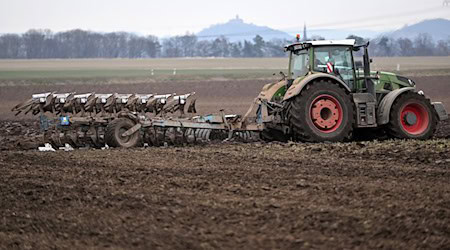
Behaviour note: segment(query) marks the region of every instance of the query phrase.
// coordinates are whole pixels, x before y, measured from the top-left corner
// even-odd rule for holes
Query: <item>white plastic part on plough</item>
[[[17,115],[21,113],[27,114],[31,112],[34,115],[47,112],[60,115],[95,116],[106,116],[108,117],[121,111],[126,111],[142,113],[153,113],[157,115],[161,113],[173,113],[179,110],[182,116],[184,113],[184,106],[190,101],[189,106],[191,110],[195,112],[195,105],[194,92],[182,95],[170,94],[159,95],[155,94],[105,94],[87,93],[83,94],[46,92],[48,93],[35,94],[28,100],[15,106],[12,110]]]

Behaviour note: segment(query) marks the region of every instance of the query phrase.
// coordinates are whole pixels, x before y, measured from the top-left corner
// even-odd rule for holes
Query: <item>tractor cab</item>
[[[342,80],[352,91],[359,87],[356,83],[358,79],[358,76],[353,55],[353,51],[355,50],[355,40],[343,40],[339,41],[316,41],[297,43],[285,47],[285,50],[289,52],[289,66],[287,78],[290,83],[299,82],[309,74],[320,73],[330,74],[335,76]]]
[[[368,93],[374,96],[378,102],[391,91],[402,88],[409,87],[415,88],[415,82],[411,79],[387,72],[373,71],[370,70],[370,63],[373,61],[369,58],[368,51],[369,43],[361,45],[355,45],[355,40],[349,39],[350,40],[327,41],[316,41],[296,43],[286,46],[285,51],[289,52],[289,63],[287,79],[287,85],[288,89],[292,84],[297,84],[303,81],[307,76],[317,74],[327,74],[336,78],[344,83],[352,93]],[[363,61],[355,61],[354,53],[363,49]]]

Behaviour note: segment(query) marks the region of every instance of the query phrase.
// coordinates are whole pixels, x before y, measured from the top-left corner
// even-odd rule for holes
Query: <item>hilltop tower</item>
[[[236,15],[235,19],[229,20],[236,23],[243,23],[243,19],[240,18],[239,15]]]

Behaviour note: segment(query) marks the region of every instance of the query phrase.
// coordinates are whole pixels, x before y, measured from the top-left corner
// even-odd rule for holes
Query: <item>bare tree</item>
[[[439,40],[436,46],[436,50],[435,55],[440,56],[449,56],[450,54],[450,41]]]
[[[230,45],[226,37],[222,36],[221,36],[212,41],[211,48],[211,55],[217,57],[228,57],[230,54]]]
[[[6,34],[2,36],[0,36],[0,58],[20,58],[24,56],[21,52],[22,43],[22,39],[19,35],[13,34]]]
[[[434,46],[432,38],[429,34],[425,33],[421,33],[415,38],[414,43],[415,47],[416,55],[421,56],[426,56],[433,55]]]
[[[415,53],[412,41],[410,39],[406,38],[401,38],[397,40],[397,42],[399,49],[399,55],[402,56],[413,56]]]
[[[29,58],[43,58],[45,41],[45,35],[43,31],[41,30],[29,30],[22,36],[23,38],[25,48],[26,57]]]
[[[177,44],[182,47],[182,56],[185,57],[193,57],[195,54],[195,46],[197,42],[197,37],[193,34],[191,34],[187,33],[186,35],[182,36],[177,36],[175,39],[177,40]]]
[[[235,42],[237,43],[233,43],[230,45],[231,49],[230,53],[231,57],[242,57],[242,53],[243,47],[241,42]]]

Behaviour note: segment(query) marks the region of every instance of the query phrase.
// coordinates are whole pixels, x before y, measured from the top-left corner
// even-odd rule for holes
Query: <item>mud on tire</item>
[[[394,138],[405,139],[413,139],[426,140],[433,136],[436,129],[438,120],[433,107],[431,106],[430,100],[419,94],[411,91],[409,91],[397,97],[390,111],[389,122],[387,125],[387,133]]]
[[[304,90],[298,95],[291,99],[286,106],[287,121],[291,129],[293,139],[308,142],[322,142],[327,141],[336,142],[349,140],[352,135],[354,116],[353,105],[350,97],[343,88],[329,81],[322,80],[306,86]]]
[[[121,135],[136,124],[129,119],[125,118],[118,118],[111,121],[107,126],[105,136],[105,141],[108,146],[113,147],[121,147],[126,148],[135,147],[140,143],[140,138],[139,131],[129,136],[123,136]]]

